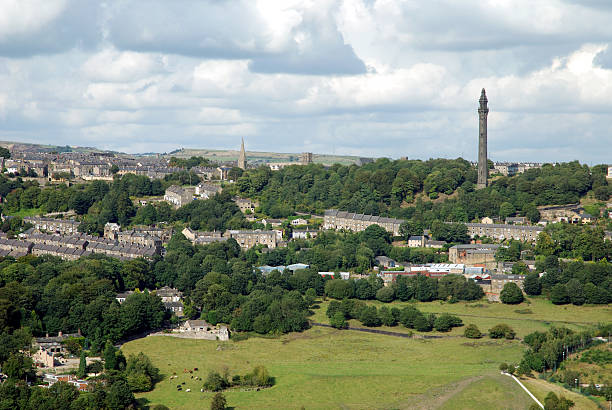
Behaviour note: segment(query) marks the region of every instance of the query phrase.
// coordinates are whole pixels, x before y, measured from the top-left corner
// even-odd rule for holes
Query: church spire
[[[247,162],[245,149],[244,144],[244,138],[242,138],[241,143],[241,147],[239,156],[237,164],[238,167],[244,170],[246,170],[247,166]]]

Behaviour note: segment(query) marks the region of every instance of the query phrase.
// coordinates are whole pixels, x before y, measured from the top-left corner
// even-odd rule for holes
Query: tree
[[[500,299],[502,303],[507,304],[517,304],[522,303],[524,299],[523,294],[520,288],[515,282],[510,282],[505,284],[500,294]]]
[[[558,305],[562,304],[566,304],[570,302],[570,299],[567,290],[566,285],[559,283],[552,287],[550,294],[550,298],[551,302]]]
[[[509,326],[505,324],[498,324],[489,330],[489,336],[494,339],[505,338],[509,340],[515,339],[515,333],[513,329]]]
[[[105,365],[104,364],[105,370],[115,370],[117,367],[117,363],[116,350],[112,343],[107,339],[105,346],[103,354]]]
[[[499,212],[500,218],[504,219],[515,214],[516,210],[514,206],[511,203],[507,202],[503,202],[500,206]]]
[[[428,332],[432,330],[432,325],[428,319],[422,314],[420,314],[415,318],[414,323],[414,328],[418,331],[424,332]]]
[[[547,396],[545,397],[544,402],[544,410],[568,410],[574,406],[574,402],[568,399],[563,396],[557,397],[554,392],[549,392]]]
[[[223,390],[228,387],[229,384],[226,378],[222,377],[219,373],[211,371],[208,375],[206,380],[203,385],[204,389],[215,392]]]
[[[539,275],[536,273],[528,273],[525,278],[523,287],[526,294],[531,296],[540,295],[541,293],[541,285]]]
[[[12,353],[8,358],[2,365],[2,371],[11,379],[17,380],[21,380],[33,375],[33,364],[32,359],[20,353]]]
[[[382,302],[388,303],[389,302],[393,301],[395,297],[395,293],[393,287],[389,286],[387,286],[379,289],[376,293],[376,299]]]
[[[344,329],[348,327],[348,324],[343,313],[340,311],[336,311],[330,319],[330,325],[335,328],[338,329]]]
[[[528,267],[527,266],[524,262],[520,261],[517,261],[512,267],[512,274],[519,275],[526,275],[529,271]]]
[[[360,279],[355,282],[355,297],[359,299],[364,300],[372,299],[375,297],[376,293],[370,283],[367,279]]]
[[[82,379],[86,377],[87,371],[86,356],[84,351],[82,351],[80,357],[79,365],[78,369],[77,374],[76,373],[77,378]]]
[[[211,403],[211,405],[210,409],[213,410],[225,410],[226,408],[227,402],[225,396],[221,393],[220,392],[215,394]]]
[[[610,191],[608,186],[599,186],[593,190],[593,195],[594,193],[595,198],[601,201],[607,201],[610,195]]]
[[[10,152],[7,148],[3,147],[0,147],[0,157],[7,159],[11,158],[11,156]]]
[[[465,328],[464,333],[464,337],[468,338],[477,339],[482,337],[482,334],[478,328],[475,324],[470,324]]]
[[[378,312],[375,306],[370,306],[363,309],[359,318],[362,324],[368,327],[377,327],[381,325],[381,320],[378,315]]]
[[[445,332],[450,331],[453,327],[462,326],[463,323],[459,317],[445,313],[444,313],[435,319],[433,327],[438,331]]]
[[[337,299],[352,298],[354,295],[354,288],[353,281],[347,281],[340,279],[335,279],[329,280],[325,283],[325,294],[330,297]]]
[[[134,396],[125,380],[121,379],[114,381],[108,390],[106,397],[106,404],[109,409],[116,410],[124,409],[130,406],[135,400]]]
[[[113,164],[110,169],[110,172],[114,175],[118,173],[119,172],[119,168],[117,164]]]
[[[379,312],[379,316],[383,325],[386,326],[396,326],[398,318],[396,317],[399,315],[394,315],[392,310],[385,306],[384,306],[380,308]]]

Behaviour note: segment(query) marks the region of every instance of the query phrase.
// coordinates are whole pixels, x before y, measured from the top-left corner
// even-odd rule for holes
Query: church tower
[[[238,161],[237,164],[238,168],[240,168],[244,170],[246,170],[247,166],[247,162],[245,150],[244,145],[244,139],[242,138],[241,144],[241,148]]]
[[[485,188],[487,185],[488,172],[487,151],[487,118],[489,110],[487,106],[488,102],[484,88],[483,87],[479,101],[479,107],[478,111],[479,117],[479,140],[478,163],[478,172],[477,187],[478,189]]]

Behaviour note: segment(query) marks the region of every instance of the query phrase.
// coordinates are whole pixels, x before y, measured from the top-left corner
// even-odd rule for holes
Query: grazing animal
[[[186,389],[186,392],[191,392],[191,389]]]

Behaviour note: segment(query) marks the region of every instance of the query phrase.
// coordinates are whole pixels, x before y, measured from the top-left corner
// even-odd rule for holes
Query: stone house
[[[216,194],[221,192],[222,190],[223,189],[219,186],[205,183],[199,183],[195,188],[195,195],[201,197],[199,198],[208,199],[212,197]]]
[[[165,190],[164,200],[172,204],[176,208],[183,206],[190,202],[194,199],[195,189],[190,187],[181,187],[176,185],[172,185]]]
[[[292,226],[296,226],[307,225],[308,223],[308,221],[302,218],[298,218],[293,220],[292,219],[291,224]]]
[[[188,320],[182,324],[178,330],[182,333],[194,333],[203,338],[207,339],[225,341],[229,340],[229,332],[226,326],[214,326],[210,324],[203,320]]]
[[[488,244],[466,244],[464,245],[456,245],[450,248],[449,249],[449,262],[456,264],[465,264],[469,265],[474,264],[496,264],[495,254],[500,245]]]
[[[277,248],[277,234],[273,231],[251,230],[229,230],[225,232],[224,237],[235,239],[242,248],[249,249],[257,245],[265,245],[269,248]]]
[[[234,201],[239,208],[242,213],[247,213],[248,210],[251,214],[255,212],[255,208],[259,206],[258,202],[250,200],[251,199],[245,198],[247,199],[239,198],[234,198]]]
[[[408,247],[425,247],[426,239],[427,238],[423,235],[418,235],[420,236],[410,236],[408,240]]]
[[[294,230],[292,233],[292,239],[303,239],[316,238],[318,234],[319,230]]]

